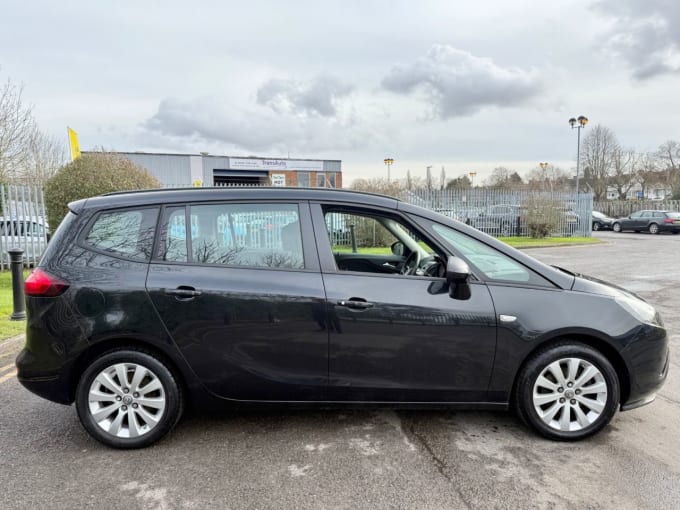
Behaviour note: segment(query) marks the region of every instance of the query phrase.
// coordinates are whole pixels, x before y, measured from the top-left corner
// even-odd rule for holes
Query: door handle
[[[202,292],[190,286],[180,286],[175,289],[165,289],[165,293],[169,295],[173,295],[179,300],[189,300],[193,298],[202,294]]]
[[[359,298],[350,298],[352,299],[338,301],[337,305],[349,308],[354,309],[362,310],[372,308],[374,304]]]

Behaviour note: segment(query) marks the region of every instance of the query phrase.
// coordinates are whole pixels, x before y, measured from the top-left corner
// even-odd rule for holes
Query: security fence
[[[43,193],[41,188],[37,186],[0,184],[0,270],[9,269],[9,257],[7,250],[14,247],[18,247],[24,250],[24,260],[27,265],[36,265],[40,258],[47,244],[49,231],[46,218]]]
[[[587,237],[591,235],[591,218],[593,207],[592,193],[550,192],[480,188],[438,190],[420,189],[404,191],[401,199],[412,204],[433,210],[495,236],[531,236],[536,237],[553,236],[582,236]]]

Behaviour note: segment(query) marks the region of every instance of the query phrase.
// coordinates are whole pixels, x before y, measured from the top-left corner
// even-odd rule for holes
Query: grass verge
[[[26,325],[26,321],[13,321],[9,319],[13,311],[13,301],[11,271],[2,271],[0,274],[0,341],[1,341],[25,332]],[[24,271],[24,279],[29,273],[29,271]]]
[[[524,237],[499,237],[498,240],[516,248],[549,247],[571,245],[596,244],[602,243],[602,241],[596,238],[590,237],[549,237],[541,239],[528,238]]]

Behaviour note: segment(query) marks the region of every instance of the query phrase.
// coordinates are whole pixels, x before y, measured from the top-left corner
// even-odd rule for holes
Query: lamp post
[[[582,115],[577,118],[570,118],[568,122],[573,130],[575,127],[578,131],[577,138],[577,166],[576,185],[577,203],[578,205],[579,193],[579,188],[580,166],[580,135],[581,129],[585,127],[588,122],[588,118]]]
[[[538,166],[542,169],[545,176],[547,179],[547,175],[546,171],[549,165],[549,163],[547,162],[540,162]],[[548,178],[550,185],[550,190],[552,194],[553,188],[552,180]]]
[[[471,186],[472,188],[474,185],[474,178],[477,174],[477,172],[469,172],[468,174],[470,178]]]
[[[386,158],[384,159],[384,163],[387,167],[388,177],[388,182],[390,182],[391,178],[391,165],[393,164],[394,160],[391,158]]]

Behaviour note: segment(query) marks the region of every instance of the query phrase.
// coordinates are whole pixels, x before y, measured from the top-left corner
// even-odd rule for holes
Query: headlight
[[[634,297],[623,294],[615,297],[616,302],[638,320],[644,323],[660,326],[664,326],[660,316],[654,307],[643,301]]]

